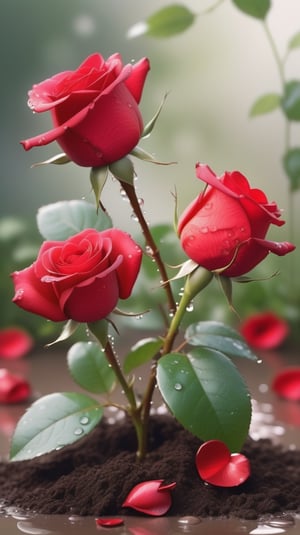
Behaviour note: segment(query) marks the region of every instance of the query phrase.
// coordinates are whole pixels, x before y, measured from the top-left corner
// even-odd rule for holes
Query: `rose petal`
[[[129,507],[152,516],[160,516],[166,513],[171,506],[171,496],[170,492],[176,486],[175,482],[163,486],[163,480],[150,480],[136,485],[130,492],[123,503],[122,507]]]
[[[97,526],[106,527],[113,527],[120,526],[124,524],[124,520],[121,518],[96,518],[95,521]]]
[[[22,357],[29,352],[33,345],[33,340],[29,334],[24,330],[17,328],[7,328],[0,331],[0,358],[11,359],[16,359]]]
[[[19,376],[12,373],[8,370],[3,367],[0,371],[0,403],[16,403],[27,400],[31,394],[31,389],[30,384],[26,380]]]
[[[300,367],[291,367],[278,373],[274,378],[271,385],[272,390],[277,394],[282,397],[286,399],[295,401],[300,400]]]
[[[250,316],[243,321],[240,327],[241,333],[249,344],[253,347],[259,349],[272,349],[278,347],[285,339],[289,333],[289,327],[287,322],[272,312],[267,311],[258,314],[254,314]]]
[[[196,464],[199,475],[203,480],[216,486],[227,487],[237,486],[241,484],[249,477],[250,471],[250,465],[248,460],[244,455],[237,453],[231,454],[227,446],[223,442],[216,440],[210,440],[201,445],[196,455]]]

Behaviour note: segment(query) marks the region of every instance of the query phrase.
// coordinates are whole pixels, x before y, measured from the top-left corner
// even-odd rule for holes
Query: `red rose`
[[[275,242],[264,239],[271,223],[279,226],[283,225],[284,221],[279,219],[281,214],[275,202],[269,202],[264,192],[258,189],[251,189],[247,179],[238,171],[226,172],[219,178],[208,166],[201,164],[196,164],[196,176],[208,184],[205,189],[186,209],[179,220],[178,231],[182,246],[188,257],[203,267],[211,271],[222,270],[222,275],[230,277],[238,277],[248,272],[258,264],[271,252],[281,256],[294,250],[295,246],[287,242]]]
[[[47,241],[42,244],[36,261],[30,266],[12,275],[15,287],[15,295],[13,301],[23,309],[55,321],[70,319],[80,322],[92,322],[105,318],[115,307],[119,298],[125,299],[129,297],[138,274],[141,262],[142,251],[126,232],[116,229],[111,229],[100,232],[93,229],[86,229],[64,241]]]
[[[26,150],[57,141],[69,158],[80,166],[94,167],[103,166],[118,160],[127,155],[137,145],[143,130],[143,121],[138,105],[140,101],[145,80],[150,67],[146,57],[134,65],[130,64],[123,66],[121,58],[119,54],[112,55],[105,61],[100,54],[96,53],[87,58],[75,71],[66,71],[55,75],[51,78],[33,86],[29,93],[29,99],[28,103],[31,109],[37,112],[51,111],[54,128],[45,133],[21,142]]]
[[[287,322],[270,311],[254,314],[241,323],[240,329],[241,333],[244,337],[248,344],[257,349],[272,349],[278,347],[285,339],[289,333],[289,327]]]

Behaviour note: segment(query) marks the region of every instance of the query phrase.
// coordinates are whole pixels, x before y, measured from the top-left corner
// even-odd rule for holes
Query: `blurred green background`
[[[139,195],[145,200],[144,208],[147,218],[151,223],[172,222],[174,213],[173,193],[176,186],[180,212],[199,191],[199,182],[195,179],[194,168],[196,160],[208,163],[217,173],[237,169],[244,173],[254,186],[264,189],[271,201],[275,199],[284,211],[285,228],[270,230],[270,239],[295,241],[299,250],[300,192],[289,194],[289,187],[281,162],[284,146],[284,120],[280,110],[257,118],[248,118],[251,105],[262,94],[282,91],[277,67],[260,21],[241,12],[228,0],[212,13],[197,17],[195,24],[184,33],[166,39],[154,39],[144,35],[131,40],[126,37],[129,27],[170,3],[160,0],[145,2],[138,0],[2,0],[0,23],[1,85],[1,145],[0,246],[1,294],[0,327],[20,322],[32,330],[34,318],[9,303],[14,291],[7,273],[30,263],[41,240],[35,228],[35,214],[40,205],[60,200],[84,198],[93,202],[87,169],[72,165],[57,167],[49,166],[30,168],[33,163],[46,159],[62,151],[54,144],[25,153],[18,140],[35,135],[51,127],[49,114],[34,115],[27,106],[27,92],[32,85],[60,71],[74,69],[92,52],[98,51],[105,57],[120,51],[125,63],[147,56],[151,63],[151,70],[146,83],[141,106],[145,122],[152,118],[167,90],[169,95],[153,135],[141,145],[162,161],[177,161],[176,165],[163,167],[141,162],[136,163]],[[255,283],[235,292],[245,314],[258,308],[278,308],[299,327],[299,252],[285,258],[269,257],[258,270],[260,276],[269,276],[279,268],[282,276],[264,283],[264,290]],[[268,22],[282,56],[285,52],[288,40],[300,30],[300,0],[273,0]],[[108,206],[115,225],[134,233],[138,230],[130,219],[130,210],[119,194],[117,184],[110,181],[104,190],[103,203]],[[289,57],[286,69],[288,80],[300,77],[300,48]],[[214,3],[207,0],[184,0],[183,4],[197,14]],[[300,124],[293,123],[292,142],[299,145]],[[42,320],[42,332],[46,337],[51,327]],[[295,216],[291,217],[292,205]]]

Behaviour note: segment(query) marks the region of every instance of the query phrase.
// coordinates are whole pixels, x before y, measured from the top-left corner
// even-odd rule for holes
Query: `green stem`
[[[156,383],[156,375],[157,361],[163,356],[171,352],[182,320],[186,312],[188,306],[192,300],[200,291],[206,287],[213,278],[213,274],[202,267],[197,267],[187,278],[185,285],[183,294],[173,317],[167,333],[165,337],[162,350],[153,364],[147,387],[144,396],[142,403],[142,409],[143,433],[144,437],[142,441],[143,447],[143,455],[146,454],[147,439],[151,404]]]
[[[176,309],[176,304],[173,295],[167,272],[164,264],[161,258],[160,253],[146,221],[139,203],[134,186],[126,182],[120,181],[123,188],[130,202],[132,208],[138,220],[142,230],[147,245],[151,252],[151,255],[154,260],[155,261],[161,276],[162,284],[165,290],[167,297],[169,310],[172,314]]]

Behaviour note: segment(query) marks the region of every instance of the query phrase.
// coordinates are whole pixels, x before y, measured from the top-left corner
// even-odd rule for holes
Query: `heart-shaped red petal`
[[[300,367],[290,367],[278,373],[273,380],[271,386],[272,390],[282,397],[286,399],[295,401],[300,400]]]
[[[124,520],[121,518],[115,517],[117,518],[96,518],[95,521],[97,526],[104,527],[113,527],[120,526],[124,524]]]
[[[164,514],[168,511],[172,504],[170,491],[176,486],[175,482],[167,485],[163,485],[163,480],[150,480],[137,484],[130,492],[123,503],[123,507],[129,507],[152,516],[160,516]]]
[[[196,454],[196,464],[199,475],[204,481],[217,486],[228,487],[237,486],[244,482],[249,477],[250,471],[250,464],[248,460],[243,454],[237,453],[231,454],[227,446],[223,442],[216,440],[210,440],[201,445]]]

